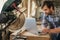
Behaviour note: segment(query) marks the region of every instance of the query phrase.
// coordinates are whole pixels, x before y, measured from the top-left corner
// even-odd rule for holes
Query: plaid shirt
[[[45,27],[50,26],[50,28],[53,28],[60,27],[60,17],[58,16],[51,15],[45,16],[44,15],[40,18],[42,19],[42,23]],[[43,19],[43,17],[44,17],[44,18]],[[43,22],[43,20],[44,20],[44,21]]]

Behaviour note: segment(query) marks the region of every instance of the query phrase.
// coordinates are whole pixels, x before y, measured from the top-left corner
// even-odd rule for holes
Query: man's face
[[[46,14],[52,14],[53,12],[52,6],[51,8],[46,7],[48,6],[46,5],[42,8],[43,12],[44,10]]]

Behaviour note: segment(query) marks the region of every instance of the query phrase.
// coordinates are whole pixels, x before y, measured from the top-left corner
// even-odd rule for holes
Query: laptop
[[[35,18],[26,18],[25,21],[24,27],[25,26],[27,31],[33,33],[34,34],[38,34],[38,30]]]

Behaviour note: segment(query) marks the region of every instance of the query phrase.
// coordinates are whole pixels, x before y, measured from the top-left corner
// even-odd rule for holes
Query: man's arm
[[[49,32],[47,33],[60,33],[60,28],[54,28],[56,29],[52,29],[48,30]]]
[[[45,33],[50,33],[48,34],[55,33],[60,33],[60,28],[50,29],[45,28],[45,30],[44,28],[42,32]]]

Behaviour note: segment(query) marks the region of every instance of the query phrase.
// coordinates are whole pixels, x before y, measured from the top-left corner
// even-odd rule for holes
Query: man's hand
[[[49,33],[50,30],[46,28],[42,30],[42,33],[46,33],[45,34]]]

